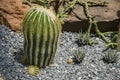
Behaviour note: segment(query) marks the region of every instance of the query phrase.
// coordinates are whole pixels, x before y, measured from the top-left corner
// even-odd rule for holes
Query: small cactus
[[[79,31],[78,36],[78,43],[84,45],[88,44],[87,32],[86,34],[86,32],[82,32],[82,31],[83,30]]]
[[[38,73],[39,75],[40,69],[36,66],[31,65],[27,67],[27,73],[33,76],[36,76]]]
[[[105,54],[103,58],[104,62],[109,63],[113,63],[117,61],[119,56],[116,51],[112,50],[108,50]]]
[[[57,47],[57,44],[60,32],[61,32],[61,24],[59,20],[56,16],[54,12],[54,11],[51,10],[43,7],[41,6],[34,6],[36,7],[32,7],[26,14],[23,20],[22,27],[23,27],[24,41],[24,52],[26,56],[28,64],[30,65],[34,65],[39,67],[42,68],[40,67],[45,67],[53,63],[53,62],[55,55]]]
[[[84,54],[83,50],[78,50],[80,49],[76,50],[74,54],[73,61],[76,63],[81,63],[85,56],[85,52]]]

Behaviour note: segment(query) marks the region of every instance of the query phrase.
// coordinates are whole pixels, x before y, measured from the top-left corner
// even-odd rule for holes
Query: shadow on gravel
[[[0,31],[0,80],[2,80],[3,79],[4,80],[18,80],[21,78],[19,77],[24,77],[25,75],[24,76],[25,72],[24,67],[20,62],[20,59],[22,55],[22,51],[23,53],[22,49],[17,49],[17,52],[14,52],[15,47],[14,47],[11,45],[9,43],[4,37],[8,35],[9,34],[5,34],[5,31],[4,33],[1,29]],[[3,78],[1,79],[1,76]],[[11,50],[12,48],[12,52]]]
[[[2,75],[3,79],[4,80],[14,80],[12,79],[16,80],[17,80],[17,79],[19,76],[21,72],[22,68],[24,68],[24,66],[20,63],[20,59],[22,54],[22,50],[20,49],[19,51],[12,55],[11,55],[8,53],[1,53],[4,51],[0,50],[1,54],[0,52],[0,74]],[[7,47],[5,46],[2,48],[7,49]],[[0,46],[1,48],[1,44]]]

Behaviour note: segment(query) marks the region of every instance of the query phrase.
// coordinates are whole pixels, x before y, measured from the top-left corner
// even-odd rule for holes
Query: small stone
[[[60,66],[56,63],[48,65],[51,67],[55,67]]]
[[[68,64],[72,64],[73,63],[73,59],[71,58],[70,57],[67,61]]]
[[[0,80],[4,80],[3,77],[2,73],[1,75],[0,73]]]

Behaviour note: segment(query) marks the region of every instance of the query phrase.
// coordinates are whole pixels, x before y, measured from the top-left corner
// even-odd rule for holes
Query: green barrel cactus
[[[61,32],[61,24],[59,20],[56,16],[53,10],[47,9],[41,6],[36,6],[34,7],[33,7],[28,11],[24,17],[22,24],[23,31],[24,37],[24,52],[27,59],[28,64],[30,65],[34,65],[40,67],[44,67],[50,64],[52,64],[54,59],[57,47],[57,44],[60,32]]]

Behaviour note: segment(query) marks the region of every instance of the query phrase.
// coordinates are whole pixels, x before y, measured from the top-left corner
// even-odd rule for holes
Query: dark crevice
[[[63,24],[63,29],[61,30],[66,31],[77,32],[82,29],[84,31],[86,31],[89,25],[88,20],[81,20],[83,21],[69,22],[65,22],[64,26]],[[109,21],[104,21],[98,22],[98,25],[101,32],[114,31],[118,31],[118,27],[120,20],[120,19],[115,19],[117,20]],[[92,32],[95,32],[94,26],[92,29]]]

